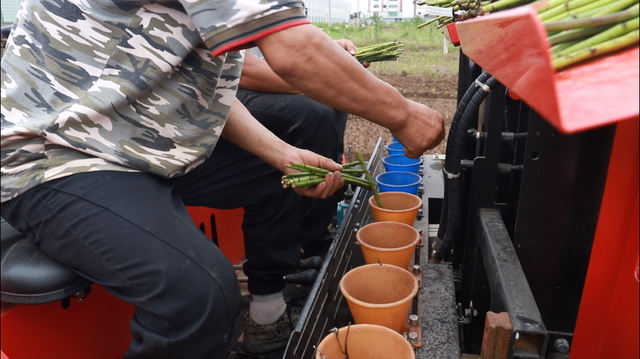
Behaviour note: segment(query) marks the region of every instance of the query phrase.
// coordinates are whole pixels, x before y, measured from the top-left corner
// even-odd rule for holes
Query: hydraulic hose
[[[469,103],[464,110],[452,136],[453,129],[451,130],[447,144],[447,149],[444,172],[445,176],[445,197],[448,201],[446,214],[444,235],[440,237],[440,228],[438,234],[438,238],[442,240],[433,257],[434,261],[439,262],[443,260],[450,249],[458,227],[458,221],[460,214],[460,180],[461,162],[464,157],[467,131],[473,126],[475,115],[481,104],[498,82],[494,77],[488,75],[485,84],[480,83]],[[441,227],[443,221],[441,216]],[[448,189],[446,183],[448,183]]]
[[[469,103],[478,90],[491,76],[488,72],[483,72],[468,89],[458,104],[450,129],[447,140],[446,163],[448,163],[449,153],[453,146],[455,140],[455,136],[460,121]],[[445,177],[444,182],[444,193],[443,204],[437,237],[439,238],[443,238],[447,227],[448,205],[449,180],[447,178],[446,173],[442,173]]]

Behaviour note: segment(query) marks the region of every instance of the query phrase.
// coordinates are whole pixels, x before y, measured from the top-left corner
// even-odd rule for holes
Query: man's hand
[[[346,184],[340,173],[342,167],[330,159],[309,151],[293,147],[291,151],[287,153],[282,157],[278,166],[284,173],[291,173],[296,171],[288,168],[285,166],[293,162],[326,169],[333,172],[326,175],[324,182],[314,186],[299,188],[294,188],[297,193],[304,196],[318,198],[326,198],[332,195]]]
[[[357,48],[355,44],[349,40],[344,39],[340,39],[335,41],[338,45],[344,49],[351,55],[355,57],[356,52]],[[366,68],[370,67],[370,62],[363,62],[362,65]]]
[[[404,153],[407,157],[416,158],[420,157],[426,150],[436,147],[444,138],[445,133],[444,128],[444,117],[438,112],[426,106],[410,100],[406,100],[409,111],[409,116],[405,122],[404,128],[391,130],[391,132],[405,148]]]

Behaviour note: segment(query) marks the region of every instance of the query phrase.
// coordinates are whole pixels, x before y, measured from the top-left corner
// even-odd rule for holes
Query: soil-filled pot
[[[386,192],[379,194],[383,207],[383,208],[378,207],[374,196],[371,196],[368,201],[375,220],[376,222],[389,221],[404,223],[413,226],[419,210],[422,206],[422,199],[415,195],[403,192]]]
[[[412,300],[418,292],[418,282],[408,270],[393,265],[383,264],[369,264],[352,269],[344,275],[339,284],[340,291],[347,300],[350,310],[356,324],[372,324],[381,325],[400,333],[406,329],[406,319]]]
[[[373,264],[379,262],[385,264],[392,264],[407,269],[413,255],[420,236],[419,232],[413,227],[403,223],[397,222],[374,222],[362,227],[356,234],[356,240],[360,243],[366,264]]]
[[[364,359],[415,359],[415,354],[414,349],[402,335],[382,326],[367,324],[357,324],[340,328],[337,333],[333,332],[328,334],[318,345],[315,356],[316,359]]]

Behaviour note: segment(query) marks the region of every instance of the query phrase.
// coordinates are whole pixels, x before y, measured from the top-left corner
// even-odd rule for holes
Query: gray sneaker
[[[248,352],[257,354],[272,351],[283,347],[287,344],[291,334],[301,314],[301,306],[287,305],[287,309],[275,323],[264,325],[257,324],[250,318],[248,312],[244,319],[243,340],[243,345]]]

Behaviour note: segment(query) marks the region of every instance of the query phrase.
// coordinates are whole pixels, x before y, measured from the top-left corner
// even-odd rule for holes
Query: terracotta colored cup
[[[390,264],[369,264],[352,269],[344,275],[339,284],[340,291],[347,300],[352,316],[357,324],[372,324],[381,325],[400,333],[406,329],[406,317],[412,301],[418,290],[418,282],[408,270]]]
[[[347,359],[347,353],[349,358],[403,359],[415,359],[415,354],[414,349],[402,335],[392,330],[382,326],[367,324],[355,324],[347,327],[343,327],[338,330],[337,335],[333,332],[325,336],[318,346],[315,355],[315,359]]]
[[[413,227],[403,223],[397,222],[375,222],[362,227],[356,234],[356,240],[360,243],[366,264],[382,263],[396,265],[407,270],[420,236],[418,231]]]
[[[391,221],[403,223],[413,226],[419,210],[422,206],[422,199],[415,195],[403,192],[385,192],[378,194],[382,202],[383,208],[379,208],[373,195],[371,196],[368,201],[375,220],[376,222]]]

